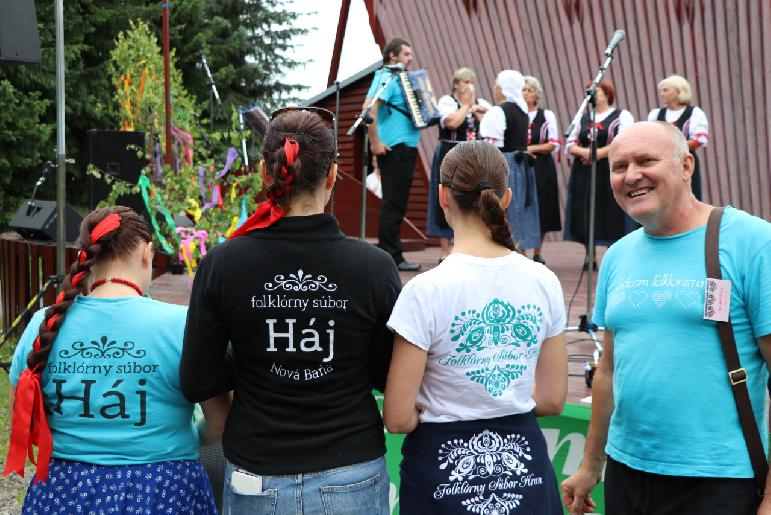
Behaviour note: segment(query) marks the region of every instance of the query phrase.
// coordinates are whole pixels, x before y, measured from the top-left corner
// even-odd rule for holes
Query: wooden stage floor
[[[586,273],[582,273],[581,269],[584,259],[584,248],[578,243],[562,242],[545,242],[542,254],[548,267],[556,273],[562,285],[566,308],[570,304],[568,316],[568,327],[574,327],[579,325],[579,316],[586,313],[587,305]],[[569,360],[569,382],[568,403],[586,404],[584,399],[591,395],[591,389],[586,386],[584,374],[584,363],[590,359],[595,346],[586,332],[568,331],[567,336]],[[167,273],[153,281],[151,293],[155,299],[187,306],[193,279],[187,275],[174,275]],[[424,251],[404,253],[408,261],[421,263],[423,272],[437,265],[440,254],[439,247],[427,247]],[[401,279],[404,284],[417,274],[401,272]],[[598,248],[600,259],[604,249]],[[596,271],[593,278],[596,286]],[[597,335],[601,342],[602,333]],[[582,282],[579,287],[579,276]]]

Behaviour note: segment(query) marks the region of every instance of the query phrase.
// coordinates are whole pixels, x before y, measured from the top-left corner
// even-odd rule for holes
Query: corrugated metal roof
[[[610,37],[617,28],[625,29],[628,37],[620,44],[608,76],[617,88],[616,106],[630,110],[637,119],[645,119],[650,109],[658,106],[657,82],[675,72],[688,78],[694,91],[693,103],[703,108],[710,121],[710,144],[699,151],[705,200],[715,204],[730,204],[767,219],[771,219],[771,178],[769,153],[771,134],[771,2],[750,0],[554,0],[537,3],[493,0],[366,0],[373,32],[381,48],[390,37],[401,36],[411,42],[415,58],[413,68],[427,68],[437,96],[450,91],[453,69],[468,65],[477,71],[479,96],[492,99],[495,75],[503,68],[513,68],[540,79],[546,92],[541,104],[555,111],[563,132],[582,99],[585,84],[595,77]],[[421,160],[426,171],[438,137],[435,128],[424,131],[420,142]],[[568,169],[563,160],[559,167],[563,200]]]

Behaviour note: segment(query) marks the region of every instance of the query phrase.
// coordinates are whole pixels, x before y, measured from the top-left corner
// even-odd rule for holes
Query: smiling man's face
[[[652,232],[665,225],[671,225],[670,217],[674,216],[680,203],[690,195],[690,178],[693,171],[693,158],[688,154],[678,159],[670,133],[660,122],[641,122],[626,127],[612,143],[609,153],[611,187],[615,198],[620,207],[634,219]]]

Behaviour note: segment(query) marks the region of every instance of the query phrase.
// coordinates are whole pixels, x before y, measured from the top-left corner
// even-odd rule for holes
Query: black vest
[[[439,134],[439,140],[443,140],[457,142],[472,140],[478,138],[479,120],[472,114],[470,117],[472,121],[471,126],[471,130],[469,130],[469,116],[467,115],[459,126],[454,129],[449,129],[444,127],[440,127]],[[459,109],[461,105],[458,100],[452,97]],[[469,140],[469,132],[471,132],[471,137]]]
[[[603,147],[609,144],[618,132],[618,124],[614,124],[621,114],[622,109],[616,108],[613,113],[607,116],[602,122],[598,123],[597,132],[597,148]],[[589,129],[590,119],[588,114],[584,114],[581,119],[580,130],[578,139],[579,143],[582,147],[588,147],[591,141],[591,137]],[[612,134],[609,132],[612,126]]]
[[[515,103],[505,102],[499,105],[504,112],[506,123],[506,128],[504,134],[504,144],[501,150],[503,152],[526,151],[529,122],[528,114],[523,112]]]
[[[544,141],[541,141],[541,131],[543,126],[546,122],[544,111],[542,108],[538,108],[535,116],[529,127],[530,133],[530,140],[529,144],[534,145],[543,143],[547,143],[548,137],[544,137]]]
[[[675,126],[682,132],[684,128],[685,124],[691,117],[693,110],[694,109],[692,105],[688,105],[680,116],[673,124]],[[657,118],[658,121],[666,121],[667,107],[662,107],[659,111]]]

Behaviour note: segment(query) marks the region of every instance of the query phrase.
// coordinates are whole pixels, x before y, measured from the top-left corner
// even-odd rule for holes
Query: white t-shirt
[[[508,256],[497,258],[482,258],[461,254],[452,254],[437,267],[416,277],[406,284],[398,299],[388,322],[389,328],[428,353],[426,368],[416,401],[421,422],[444,422],[486,419],[528,412],[535,406],[532,396],[536,364],[542,341],[561,333],[565,326],[565,311],[561,286],[555,274],[544,266],[513,252]]]
[[[691,116],[685,123],[682,131],[688,140],[696,140],[701,147],[707,146],[709,135],[709,125],[705,112],[697,106],[694,106]],[[681,108],[683,109],[675,110],[667,109],[665,116],[666,122],[672,124],[678,120],[683,113],[686,107]],[[648,115],[648,121],[654,121],[658,119],[660,108],[654,108]]]

